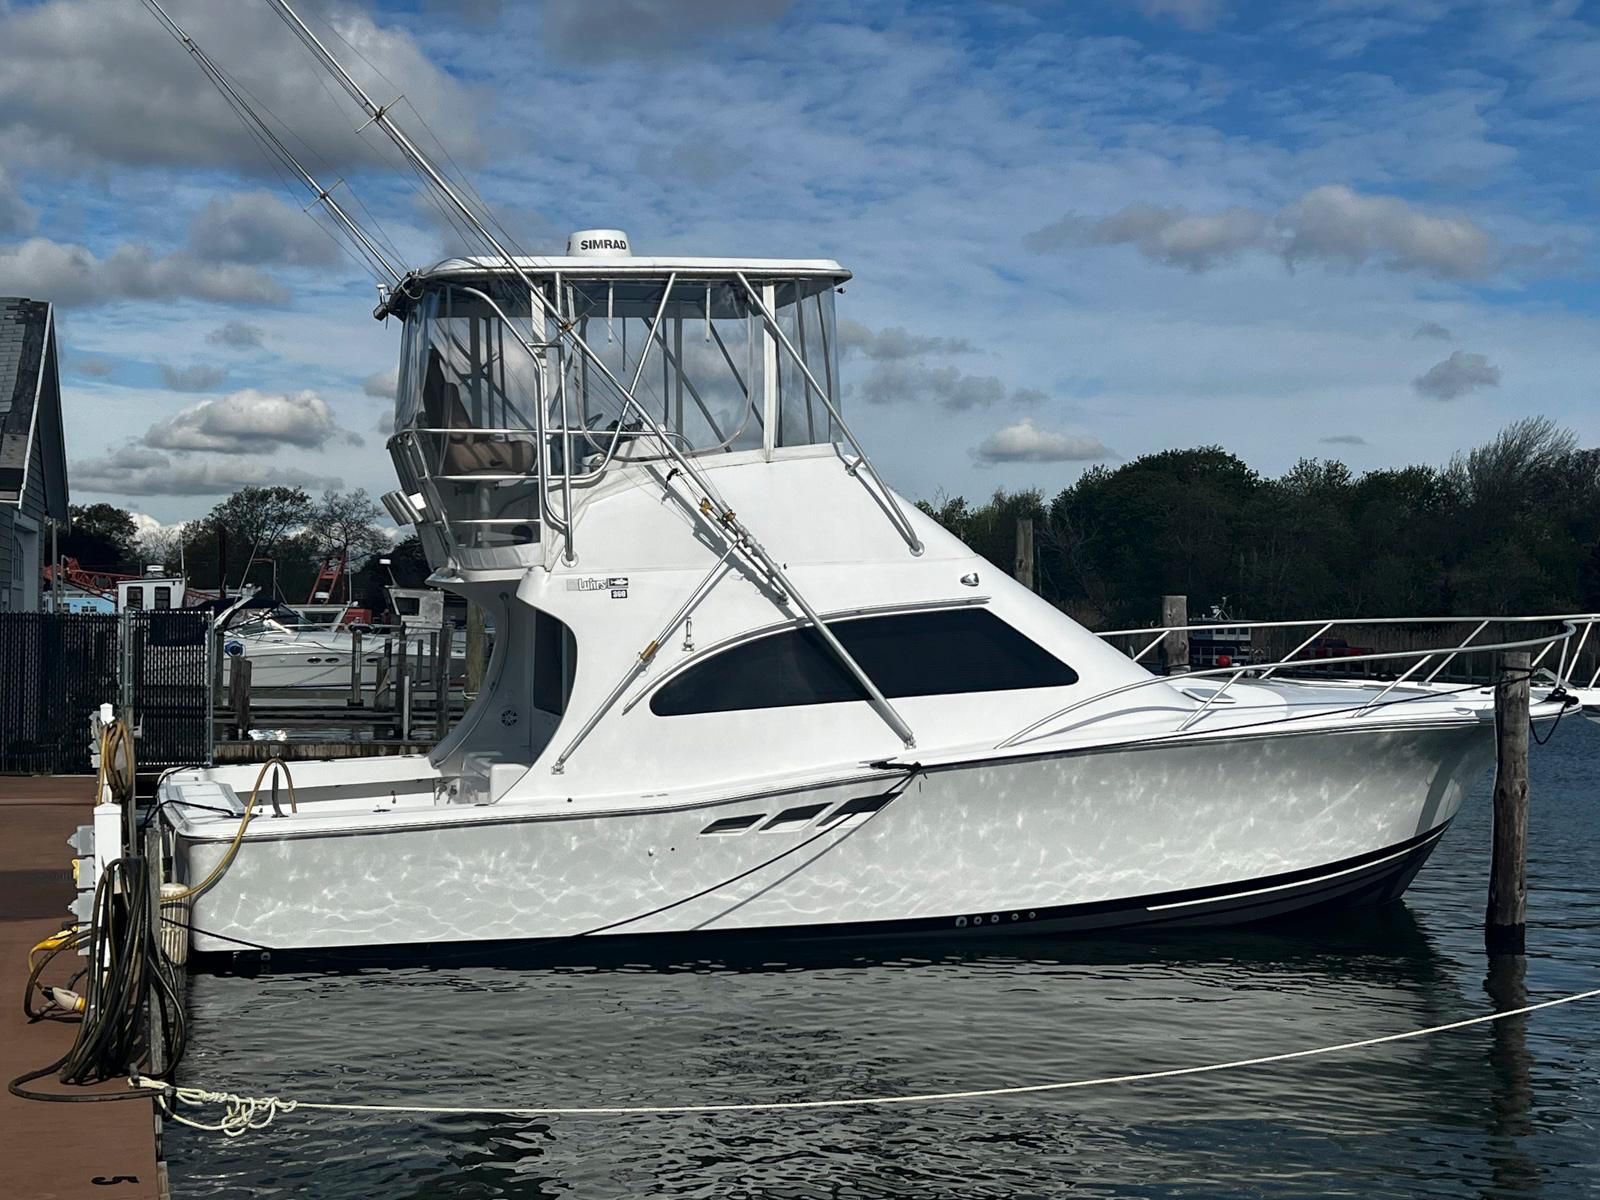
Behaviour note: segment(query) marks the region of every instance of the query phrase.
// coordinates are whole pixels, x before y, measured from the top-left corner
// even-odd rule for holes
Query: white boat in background
[[[431,643],[427,634],[403,629],[366,628],[362,631],[358,650],[355,628],[319,620],[283,603],[257,603],[254,597],[244,597],[216,617],[225,660],[248,659],[251,664],[251,689],[280,694],[349,689],[352,679],[352,659],[359,655],[362,688],[374,687],[385,659],[399,654],[403,645],[405,654],[426,671],[431,665]]]

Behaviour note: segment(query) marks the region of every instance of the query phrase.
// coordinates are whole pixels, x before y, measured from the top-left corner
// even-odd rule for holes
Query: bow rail
[[[1038,732],[1087,707],[1158,684],[1201,679],[1224,679],[1222,685],[1203,698],[1191,695],[1197,706],[1178,727],[1178,733],[1187,731],[1243,677],[1265,679],[1282,670],[1376,663],[1412,663],[1374,695],[1346,708],[1353,719],[1375,710],[1391,692],[1407,683],[1437,658],[1439,663],[1412,687],[1426,690],[1452,661],[1464,653],[1495,653],[1513,650],[1538,650],[1531,664],[1536,671],[1555,648],[1561,649],[1557,667],[1549,673],[1557,686],[1567,684],[1600,613],[1529,616],[1405,617],[1314,619],[1279,621],[1226,621],[1229,630],[1315,630],[1283,658],[1184,671],[1176,675],[1155,675],[1087,696],[1040,718],[996,745],[1000,750],[1066,732],[1061,728]],[[1471,633],[1447,645],[1345,654],[1330,658],[1302,657],[1316,642],[1337,629],[1381,627],[1433,627],[1473,625]],[[1217,628],[1218,622],[1101,631],[1101,639],[1148,637],[1149,641],[1130,658],[1140,663],[1170,635]],[[1475,641],[1492,623],[1510,626],[1544,625],[1556,627],[1536,636],[1481,643]],[[1570,646],[1574,636],[1579,638],[1576,648]]]

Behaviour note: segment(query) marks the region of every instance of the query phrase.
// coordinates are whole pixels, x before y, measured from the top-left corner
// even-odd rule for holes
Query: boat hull
[[[1492,728],[1476,722],[1426,728],[1372,728],[1133,745],[937,766],[716,803],[588,816],[441,807],[437,820],[386,829],[376,821],[356,831],[316,832],[291,818],[257,825],[218,884],[196,900],[192,915],[197,951],[383,946],[652,934],[717,933],[840,935],[869,931],[1070,932],[1133,925],[1220,924],[1268,919],[1311,908],[1394,898],[1402,892],[1456,814],[1465,790],[1492,761]],[[223,855],[227,837],[178,839],[187,878],[199,878]]]

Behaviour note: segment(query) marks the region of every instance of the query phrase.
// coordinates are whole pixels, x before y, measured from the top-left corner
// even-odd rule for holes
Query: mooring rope
[[[1318,1047],[1205,1064],[1082,1079],[954,1091],[833,1099],[624,1106],[464,1106],[327,1102],[269,1096],[251,1096],[134,1077],[132,1086],[159,1091],[163,1109],[171,1119],[192,1127],[236,1137],[269,1126],[278,1114],[300,1110],[407,1115],[442,1115],[551,1117],[676,1115],[836,1109],[946,1103],[1027,1095],[1184,1077],[1297,1060],[1430,1036],[1516,1017],[1600,996],[1600,987],[1502,1011],[1433,1026]],[[213,1124],[182,1116],[178,1105],[196,1106],[224,1104],[224,1116]]]

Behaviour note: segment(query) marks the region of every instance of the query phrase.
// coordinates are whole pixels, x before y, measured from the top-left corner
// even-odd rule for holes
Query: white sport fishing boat
[[[1375,684],[1200,673],[1172,681],[1156,677],[983,560],[883,484],[839,413],[835,291],[851,276],[835,262],[632,257],[621,233],[574,234],[568,258],[446,261],[391,293],[382,310],[406,321],[393,459],[440,584],[487,608],[500,635],[479,701],[431,756],[296,764],[297,811],[240,826],[255,767],[171,775],[162,792],[185,877],[221,876],[194,903],[195,948],[369,946],[607,934],[1013,928],[1068,930],[1135,924],[1239,921],[1399,894],[1440,838],[1492,754],[1492,695],[1409,681]]]
[[[1454,651],[1365,656],[1415,661],[1388,684],[1284,679],[1267,662],[1161,679],[990,565],[886,486],[843,417],[835,296],[851,274],[834,261],[635,256],[620,230],[574,233],[564,258],[520,256],[281,0],[271,1],[293,31],[489,253],[402,275],[280,141],[280,155],[367,259],[392,276],[376,314],[404,320],[395,432],[388,445],[403,487],[385,502],[418,528],[439,585],[488,610],[497,640],[478,701],[430,755],[295,764],[292,807],[252,805],[257,767],[198,769],[168,775],[159,789],[178,878],[198,888],[189,918],[195,950],[430,947],[442,943],[665,934],[1048,931],[1247,920],[1398,896],[1438,842],[1493,753],[1491,694],[1437,683]],[[187,48],[250,123],[260,119],[187,38]],[[1552,643],[1574,632],[1570,621],[1551,634],[1472,648]],[[1540,698],[1534,718],[1551,720],[1562,705]]]

